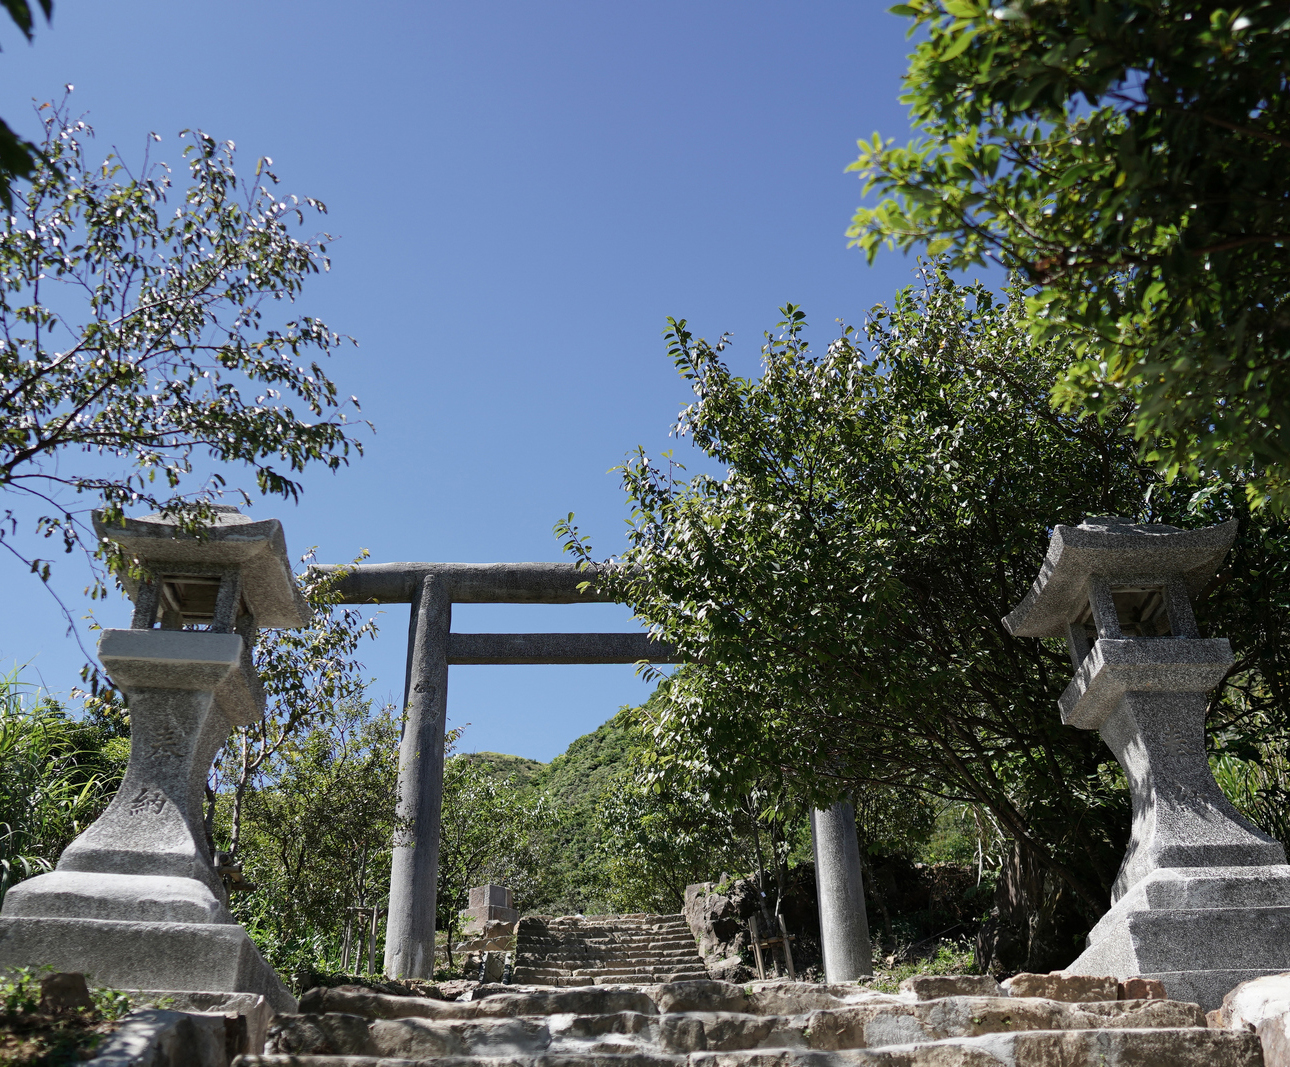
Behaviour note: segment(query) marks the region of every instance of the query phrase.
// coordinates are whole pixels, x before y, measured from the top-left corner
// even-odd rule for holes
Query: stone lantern
[[[233,727],[256,722],[264,710],[264,697],[250,657],[258,628],[306,626],[309,609],[294,579],[278,520],[256,522],[231,507],[216,507],[216,521],[197,538],[157,514],[110,527],[96,521],[98,535],[116,541],[144,572],[144,580],[125,582],[135,605],[131,629],[106,629],[99,639],[98,654],[110,679],[127,696],[132,748],[123,782],[104,814],[65,849],[54,871],[20,883],[7,893],[0,916],[0,966],[51,964],[58,969],[87,972],[97,982],[123,988],[264,993],[276,1010],[292,1010],[295,1001],[228,911],[226,886],[206,843],[203,819],[204,789],[211,764]]]
[[[1064,724],[1099,732],[1124,769],[1132,801],[1132,837],[1112,892],[1112,907],[1090,933],[1088,949],[1068,968],[1068,973],[1154,977],[1163,981],[1171,997],[1216,1008],[1227,991],[1247,977],[1290,970],[1290,872],[1282,846],[1236,812],[1214,780],[1207,761],[1204,728],[1209,695],[1234,663],[1227,639],[1200,637],[1191,601],[1212,579],[1236,537],[1236,521],[1194,531],[1103,516],[1054,530],[1041,572],[1026,598],[1003,622],[1014,636],[1065,638],[1075,674],[1058,701]]]

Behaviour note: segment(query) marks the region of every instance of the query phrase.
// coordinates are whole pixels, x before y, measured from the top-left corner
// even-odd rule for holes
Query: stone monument
[[[489,884],[470,888],[468,897],[469,907],[459,912],[463,919],[462,931],[469,933],[483,932],[490,923],[502,923],[513,924],[518,921],[519,913],[513,907],[513,898],[511,888]]]
[[[228,911],[226,887],[208,849],[203,826],[204,789],[211,763],[233,727],[257,721],[265,701],[250,658],[257,628],[305,626],[309,609],[294,580],[278,520],[255,522],[232,507],[217,507],[216,522],[199,538],[182,532],[162,515],[127,520],[123,526],[96,524],[98,535],[118,542],[146,574],[144,580],[124,583],[135,604],[131,629],[103,630],[97,650],[107,674],[128,700],[132,749],[122,786],[102,816],[67,847],[53,871],[20,883],[8,891],[0,915],[0,968],[49,964],[62,971],[82,971],[99,984],[131,989],[262,993],[276,1010],[294,1010],[295,1000]]]
[[[1209,695],[1234,662],[1227,639],[1200,637],[1191,601],[1214,575],[1236,536],[1236,521],[1194,531],[1100,516],[1075,527],[1056,525],[1040,575],[1023,602],[1003,621],[1015,636],[1066,638],[1075,674],[1058,701],[1064,724],[1099,732],[1126,772],[1132,802],[1132,837],[1112,893],[1112,907],[1090,933],[1087,947],[1066,973],[1159,978],[1172,998],[1216,1009],[1227,991],[1248,978],[1290,970],[1290,872],[1282,846],[1237,813],[1214,781],[1207,761],[1204,728]]]

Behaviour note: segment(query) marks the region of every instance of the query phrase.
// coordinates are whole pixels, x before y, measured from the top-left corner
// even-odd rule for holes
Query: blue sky
[[[889,254],[871,268],[843,237],[860,188],[844,171],[859,136],[908,136],[905,110],[897,100],[906,55],[905,24],[880,2],[525,2],[387,3],[56,0],[54,20],[29,47],[8,25],[0,33],[0,115],[31,136],[30,99],[51,99],[73,83],[72,105],[96,128],[98,147],[138,159],[150,130],[164,135],[154,157],[178,159],[176,132],[192,126],[237,143],[242,171],[269,154],[285,190],[327,202],[333,272],[308,284],[302,308],[360,342],[335,358],[330,373],[376,426],[364,458],[339,475],[310,474],[299,506],[262,499],[252,514],[283,519],[293,553],[316,544],[321,560],[343,562],[365,547],[374,561],[560,559],[551,525],[572,510],[602,556],[622,548],[626,509],[613,467],[638,443],[657,455],[687,391],[668,361],[661,337],[667,315],[686,316],[699,334],[734,333],[733,364],[755,373],[761,335],[787,300],[804,306],[818,343],[911,280],[911,261]],[[461,746],[547,759],[647,691],[629,667],[454,667],[448,696],[451,725],[470,723]],[[31,662],[29,676],[66,693],[84,659],[40,584],[7,558],[0,567],[9,607],[0,620],[0,663]],[[470,606],[455,609],[456,630],[628,630],[631,612],[616,606]],[[376,699],[401,698],[407,607],[391,605],[380,618],[382,635],[363,649]],[[86,577],[73,557],[60,561],[60,590],[75,605]],[[129,625],[124,601],[96,610],[103,625]]]

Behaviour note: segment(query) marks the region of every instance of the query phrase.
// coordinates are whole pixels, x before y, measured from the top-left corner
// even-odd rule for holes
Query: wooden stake
[[[764,981],[766,976],[761,947],[757,919],[755,915],[749,917],[751,941],[759,978]]]
[[[782,942],[788,973],[790,980],[795,980],[795,973],[793,960],[791,952],[790,941],[783,915],[779,913],[778,921],[782,937]]]
[[[375,951],[377,938],[378,922],[378,917],[381,910],[379,907],[373,906],[368,949],[368,963],[367,972],[370,977],[374,970]]]

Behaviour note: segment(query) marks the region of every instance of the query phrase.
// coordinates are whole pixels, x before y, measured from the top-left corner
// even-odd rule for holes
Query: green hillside
[[[599,813],[603,797],[615,780],[629,772],[631,750],[636,742],[627,711],[621,711],[596,730],[573,741],[563,755],[556,757],[534,781],[535,787],[544,790],[561,812],[548,855],[548,882],[550,899],[543,908],[557,914],[580,912],[590,914],[607,910],[598,888],[602,882],[600,868],[605,853],[600,834]]]
[[[459,754],[463,760],[487,765],[491,777],[499,780],[514,779],[519,788],[527,788],[533,785],[535,781],[550,765],[534,760],[513,755],[486,751]]]

